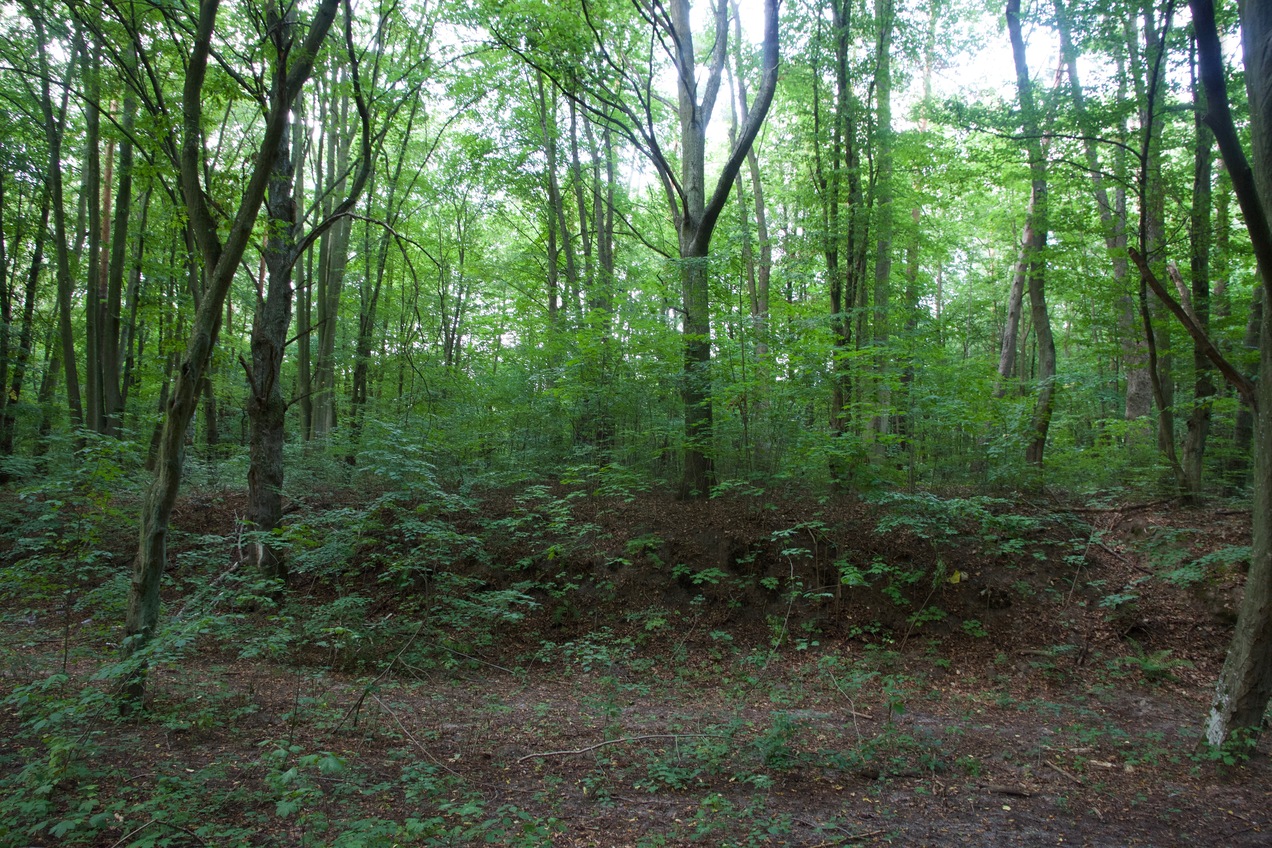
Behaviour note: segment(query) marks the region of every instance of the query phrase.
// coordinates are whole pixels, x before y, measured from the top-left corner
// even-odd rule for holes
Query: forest
[[[3,0],[0,28],[0,845],[241,846],[1264,845],[1272,822],[1266,716],[1272,686],[1272,4],[1194,0]]]

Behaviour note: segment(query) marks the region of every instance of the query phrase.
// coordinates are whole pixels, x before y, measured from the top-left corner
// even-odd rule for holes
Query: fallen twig
[[[393,719],[406,738],[412,743],[433,763],[444,770],[454,775],[459,775],[456,771],[450,768],[417,739],[413,736],[400,720],[396,713],[375,694],[371,693],[371,698],[383,708]]]
[[[182,831],[194,839],[201,845],[208,845],[196,833],[185,827],[174,823],[152,818],[144,824],[130,832],[126,834],[110,846],[110,848],[116,848],[132,838],[134,836],[152,825],[159,825],[173,828]]]
[[[454,649],[444,645],[439,644],[438,647],[452,654],[495,669],[513,675],[517,672],[507,668],[490,662],[483,659]]]
[[[1079,785],[1085,785],[1083,780],[1079,778],[1050,760],[1045,760],[1043,763],[1061,775]]]
[[[373,679],[366,685],[356,701],[346,712],[336,728],[337,733],[351,716],[355,716],[361,708],[367,696],[378,682],[391,672],[394,666],[406,650],[411,646],[422,631],[425,622],[421,621],[416,630],[392,659],[388,665]],[[354,725],[356,728],[357,722],[355,717]]]
[[[583,748],[572,750],[563,750],[530,754],[518,758],[516,762],[520,763],[530,759],[577,755],[589,752],[608,745],[653,739],[708,738],[725,738],[719,734],[649,734],[606,740]]]
[[[1158,500],[1135,504],[1128,504],[1109,507],[1075,507],[1069,506],[1063,507],[1064,511],[1075,513],[1106,513],[1129,512],[1174,503],[1178,498],[1166,498]]]
[[[1033,797],[1032,793],[1020,787],[998,784],[984,784],[980,787],[985,791],[994,794],[999,794],[1020,797]]]

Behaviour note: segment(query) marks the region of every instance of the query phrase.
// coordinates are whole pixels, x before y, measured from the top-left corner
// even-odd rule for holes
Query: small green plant
[[[1136,650],[1135,655],[1118,658],[1111,665],[1132,669],[1139,673],[1146,681],[1153,682],[1176,681],[1174,671],[1181,668],[1192,668],[1192,663],[1186,660],[1171,657],[1172,650],[1168,649],[1146,652],[1136,643],[1132,643]]]

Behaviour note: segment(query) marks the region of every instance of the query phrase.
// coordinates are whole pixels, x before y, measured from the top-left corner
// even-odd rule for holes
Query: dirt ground
[[[1080,506],[1019,501],[986,503],[971,519],[944,506],[925,524],[921,501],[882,506],[848,498],[738,496],[687,504],[653,492],[620,498],[546,491],[536,501],[514,492],[484,492],[479,509],[436,516],[486,542],[485,556],[457,556],[449,565],[487,592],[535,581],[538,605],[517,620],[493,625],[480,641],[427,621],[359,654],[333,645],[291,645],[277,656],[245,658],[225,637],[205,636],[181,660],[153,670],[145,716],[122,722],[102,716],[81,725],[97,741],[81,755],[95,783],[93,804],[119,818],[80,845],[212,844],[199,828],[211,821],[251,845],[470,844],[582,846],[724,845],[1272,846],[1272,777],[1266,744],[1228,765],[1198,746],[1199,730],[1231,630],[1242,570],[1211,553],[1248,543],[1248,514],[1216,506],[1186,510],[1169,503]],[[68,647],[70,679],[84,682],[96,669],[84,627],[8,597],[4,682],[9,690],[45,675]],[[400,534],[400,516],[388,516],[380,536],[363,540],[339,585],[298,568],[289,591],[315,608],[358,590],[370,599],[366,620],[405,616],[404,589],[391,590],[374,574]],[[236,495],[185,499],[175,518],[189,545],[235,534]],[[9,699],[0,734],[0,775],[10,778],[40,750],[29,731],[29,715]],[[168,609],[178,607],[187,588],[178,567],[168,589]],[[53,788],[72,806],[86,791],[69,777]],[[11,845],[61,845],[50,836],[12,834]],[[247,611],[246,626],[273,627],[265,611]],[[1180,580],[1176,571],[1196,564],[1202,579]],[[348,503],[305,504],[306,516]],[[176,816],[185,791],[195,819]],[[436,663],[417,659],[428,638]]]

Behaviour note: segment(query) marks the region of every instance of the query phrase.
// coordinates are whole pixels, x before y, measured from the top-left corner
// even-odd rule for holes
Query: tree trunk
[[[1202,119],[1206,110],[1204,92],[1196,78],[1195,60],[1192,64],[1192,85],[1194,100],[1194,174],[1189,237],[1190,244],[1191,300],[1193,318],[1203,331],[1209,333],[1210,299],[1210,275],[1212,147],[1214,138]],[[1193,359],[1194,381],[1193,407],[1189,416],[1182,454],[1186,497],[1191,501],[1196,502],[1202,494],[1204,457],[1211,419],[1211,404],[1216,391],[1211,375],[1211,365],[1200,342],[1194,341]]]
[[[1017,355],[1020,321],[1023,309],[1025,285],[1029,270],[1028,245],[1034,241],[1034,212],[1036,196],[1031,190],[1021,242],[1022,246],[1015,265],[1007,302],[998,369],[998,377],[993,394],[997,400],[1006,397],[1009,382],[1017,370]]]
[[[85,393],[87,427],[97,433],[105,433],[105,422],[102,403],[102,374],[100,356],[103,345],[101,329],[105,278],[101,264],[103,253],[103,229],[109,229],[109,209],[102,210],[102,197],[109,198],[113,154],[107,156],[106,192],[102,192],[100,124],[100,87],[98,83],[100,72],[100,48],[94,36],[91,46],[80,44],[85,57],[83,83],[87,96],[84,108],[86,146],[83,167],[81,196],[86,205],[88,216],[88,261],[80,268],[85,280],[85,342],[84,346],[86,391]]]
[[[13,357],[11,381],[3,405],[3,413],[0,417],[0,457],[8,457],[13,455],[16,423],[14,408],[20,401],[34,338],[34,313],[40,273],[43,265],[43,254],[50,211],[50,192],[47,182],[41,193],[39,225],[35,231],[32,257],[25,284],[22,320],[17,347]],[[0,469],[0,485],[8,481],[8,474]],[[0,391],[5,387],[0,382]],[[7,346],[3,352],[7,357]]]
[[[877,169],[875,195],[876,251],[874,277],[873,343],[876,348],[875,362],[878,411],[874,419],[873,428],[877,436],[888,436],[892,430],[892,390],[888,367],[891,359],[886,350],[889,340],[889,308],[892,262],[893,214],[893,141],[891,93],[891,44],[895,13],[894,0],[876,0],[876,21],[878,32],[876,71],[876,157]]]
[[[114,208],[115,222],[111,242],[108,273],[101,317],[99,362],[102,374],[102,407],[104,432],[114,436],[118,431],[124,410],[121,368],[121,339],[124,280],[130,219],[132,212],[132,183],[134,156],[131,134],[135,121],[136,101],[129,91],[124,98],[121,123],[124,134],[119,146],[118,189]]]
[[[1129,284],[1129,263],[1127,257],[1127,218],[1125,186],[1127,182],[1126,146],[1120,145],[1113,149],[1113,174],[1114,194],[1111,200],[1106,184],[1106,177],[1097,146],[1096,131],[1090,126],[1083,89],[1079,80],[1076,50],[1072,42],[1068,17],[1063,0],[1055,0],[1056,19],[1061,41],[1062,57],[1067,71],[1072,100],[1082,134],[1086,163],[1112,269],[1114,291],[1127,292]],[[1123,363],[1126,375],[1125,418],[1132,419],[1147,415],[1151,408],[1151,388],[1143,365],[1144,345],[1135,320],[1134,300],[1125,293],[1119,300],[1119,320],[1123,341]],[[1118,102],[1125,101],[1127,94],[1127,77],[1124,56],[1118,53]],[[1125,124],[1120,127],[1120,136],[1126,137]]]
[[[831,6],[835,88],[834,107],[830,121],[830,143],[827,157],[822,157],[820,136],[822,123],[818,85],[814,85],[814,171],[822,202],[823,246],[827,267],[832,342],[830,431],[837,443],[849,436],[854,386],[850,360],[855,341],[862,341],[856,326],[865,313],[857,308],[864,293],[870,211],[861,181],[857,107],[849,82],[852,3],[837,0]],[[838,445],[831,450],[830,473],[835,482],[844,482],[851,476],[850,459]]]
[[[1166,278],[1165,187],[1163,175],[1163,135],[1165,123],[1158,105],[1164,80],[1164,36],[1170,25],[1170,19],[1163,21],[1160,33],[1149,5],[1144,11],[1145,60],[1149,74],[1149,86],[1142,114],[1145,130],[1141,179],[1141,251],[1159,280]],[[1180,489],[1185,488],[1184,472],[1175,448],[1173,355],[1171,338],[1172,322],[1161,318],[1157,300],[1149,300],[1149,314],[1145,327],[1146,339],[1149,343],[1152,386],[1158,413],[1157,442],[1173,470]]]
[[[283,454],[287,405],[282,395],[281,372],[291,314],[293,290],[292,277],[298,208],[293,193],[293,178],[296,168],[292,161],[290,132],[280,134],[266,200],[268,234],[262,254],[267,271],[264,296],[258,299],[251,332],[251,362],[247,408],[249,422],[248,525],[259,534],[251,547],[253,563],[264,578],[286,582],[288,570],[282,549],[273,541],[272,534],[280,525],[282,517]],[[295,23],[291,12],[280,23],[282,40],[288,40]]]
[[[762,61],[762,80],[750,121],[741,132],[716,183],[710,200],[706,196],[705,163],[705,133],[719,89],[727,52],[728,21],[726,0],[719,0],[715,9],[715,42],[701,96],[693,43],[688,0],[671,0],[669,20],[677,78],[681,156],[679,201],[671,188],[674,176],[664,169],[663,178],[678,230],[683,312],[684,366],[682,393],[685,427],[681,497],[706,498],[714,478],[710,446],[713,437],[709,277],[707,264],[711,237],[729,196],[735,178],[767,114],[776,84],[778,57],[777,0],[765,1],[765,31]]]
[[[542,72],[536,74],[540,125],[546,159],[545,168],[545,179],[548,196],[546,262],[547,272],[546,276],[548,320],[549,327],[554,329],[558,327],[561,284],[559,267],[560,253],[558,235],[567,242],[566,255],[570,255],[568,240],[563,225],[562,201],[557,174],[557,151],[555,117],[555,107],[550,108]]]
[[[197,404],[197,393],[213,350],[226,297],[248,243],[273,170],[273,161],[287,126],[287,114],[307,77],[335,16],[339,0],[323,0],[314,13],[305,42],[295,52],[291,68],[275,68],[264,133],[235,215],[224,242],[206,192],[202,98],[219,4],[218,0],[201,0],[191,55],[187,63],[182,97],[183,120],[180,155],[181,182],[187,214],[201,254],[205,288],[180,366],[175,374],[156,457],[155,476],[142,502],[139,543],[129,586],[122,653],[131,658],[147,646],[159,622],[160,582],[167,560],[166,542],[171,513],[179,490],[184,457],[184,436]],[[146,663],[144,657],[123,688],[126,703],[137,705],[144,693]],[[288,45],[278,43],[276,55],[289,55]]]
[[[1272,13],[1272,4],[1248,2],[1241,7],[1243,47],[1250,112],[1253,169],[1246,160],[1228,108],[1226,78],[1211,0],[1192,0],[1191,5],[1197,39],[1199,69],[1208,103],[1206,121],[1213,131],[1230,174],[1250,235],[1265,297],[1261,325],[1254,463],[1251,560],[1234,634],[1218,683],[1205,731],[1206,740],[1215,747],[1231,742],[1252,742],[1259,736],[1272,690],[1272,309],[1267,308],[1267,290],[1272,284],[1272,230],[1267,215],[1272,206]]]
[[[70,246],[66,222],[61,149],[66,123],[67,99],[72,86],[65,85],[59,113],[55,114],[50,92],[52,80],[42,10],[31,0],[24,0],[24,6],[35,27],[38,64],[40,71],[40,103],[44,134],[48,149],[48,178],[51,190],[54,228],[60,356],[65,377],[67,398],[72,428],[77,430],[85,424],[77,367],[72,305],[73,301],[73,287],[70,265]],[[68,81],[73,75],[74,55],[67,73]]]
[[[123,359],[123,368],[120,379],[120,397],[119,402],[121,413],[126,410],[133,382],[133,376],[137,361],[141,356],[144,333],[139,333],[138,314],[143,274],[143,260],[145,253],[147,224],[152,190],[148,188],[142,198],[139,225],[133,254],[134,258],[125,303],[127,320],[123,323],[119,358]]]
[[[338,333],[340,297],[347,265],[352,223],[347,219],[339,219],[323,237],[319,254],[318,287],[316,296],[318,348],[313,377],[313,437],[317,440],[325,439],[336,427],[336,341]],[[327,179],[323,189],[330,200],[343,184],[348,165],[351,137],[349,133],[349,97],[342,89],[324,124],[328,136],[327,161]],[[324,211],[329,217],[333,208],[329,203]]]
[[[1038,395],[1031,421],[1025,458],[1028,463],[1041,467],[1055,400],[1056,354],[1045,299],[1045,250],[1048,230],[1047,173],[1045,154],[1026,58],[1019,16],[1020,0],[1007,0],[1006,17],[1016,71],[1018,92],[1031,176],[1030,212],[1022,242],[1022,264],[1028,263],[1028,284],[1032,323],[1037,337],[1038,355]]]

